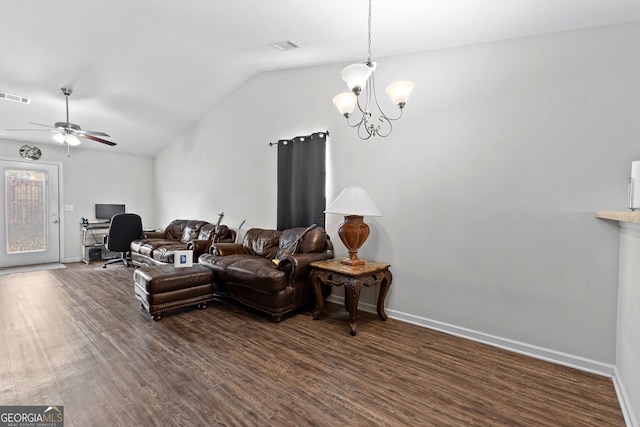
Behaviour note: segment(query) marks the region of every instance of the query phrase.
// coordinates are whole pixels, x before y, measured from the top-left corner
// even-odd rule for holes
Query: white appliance
[[[640,161],[633,161],[631,169],[631,175],[629,179],[628,189],[629,195],[629,207],[631,210],[640,209]]]

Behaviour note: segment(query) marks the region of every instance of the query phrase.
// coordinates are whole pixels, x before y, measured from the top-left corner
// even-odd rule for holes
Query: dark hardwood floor
[[[100,264],[73,263],[62,269],[0,276],[0,405],[64,405],[66,426],[343,426],[624,426],[624,420],[610,379],[541,361],[391,319],[382,323],[375,315],[359,312],[358,336],[348,334],[348,315],[341,306],[329,303],[321,320],[313,321],[311,307],[274,324],[267,316],[227,300],[215,301],[206,310],[184,309],[155,323],[133,297],[132,268],[116,265],[103,269]]]

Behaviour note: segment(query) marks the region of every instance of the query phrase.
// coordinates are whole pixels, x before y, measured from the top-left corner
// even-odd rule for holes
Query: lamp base
[[[342,264],[354,266],[364,265],[365,261],[358,259],[358,250],[365,243],[370,231],[369,226],[363,222],[363,216],[357,215],[347,215],[344,217],[345,221],[339,228],[338,231],[339,236],[349,253],[349,258],[341,260]]]
[[[349,258],[345,258],[341,260],[341,264],[353,266],[365,265],[365,261],[358,258],[354,260]]]

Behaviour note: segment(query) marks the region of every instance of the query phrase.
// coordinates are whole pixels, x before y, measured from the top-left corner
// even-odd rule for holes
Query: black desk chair
[[[109,251],[120,252],[122,257],[112,259],[103,264],[103,268],[110,264],[122,262],[128,267],[130,258],[128,260],[127,255],[130,251],[130,245],[133,240],[141,238],[143,234],[143,229],[140,215],[130,213],[117,214],[112,217],[108,233],[105,237],[105,246]]]

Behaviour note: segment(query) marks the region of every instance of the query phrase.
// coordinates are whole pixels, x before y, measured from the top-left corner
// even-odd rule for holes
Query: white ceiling
[[[60,87],[71,87],[74,91],[70,98],[70,120],[84,129],[107,132],[118,146],[112,147],[84,139],[83,148],[153,156],[199,119],[213,106],[252,76],[264,71],[367,59],[367,0],[229,0],[188,0],[160,2],[156,0],[88,0],[4,1],[0,6],[0,91],[33,98],[29,106],[0,99],[0,138],[43,144],[54,143],[49,132],[7,132],[6,128],[39,128],[27,122],[50,124],[65,120],[65,106]],[[640,20],[640,0],[373,0],[373,57],[412,52],[595,26]],[[302,48],[284,52],[273,49],[268,43],[291,40]]]

